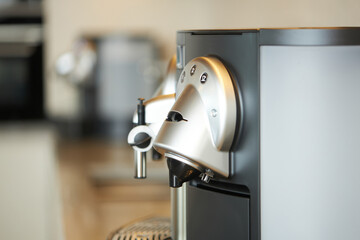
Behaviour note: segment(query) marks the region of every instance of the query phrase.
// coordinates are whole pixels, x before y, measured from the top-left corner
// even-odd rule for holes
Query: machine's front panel
[[[257,31],[244,32],[238,31],[213,34],[205,32],[178,32],[178,62],[179,74],[182,70],[180,66],[186,64],[193,59],[200,56],[214,56],[221,60],[232,76],[238,88],[238,95],[241,91],[241,98],[243,121],[241,135],[236,135],[232,149],[231,174],[230,179],[217,178],[207,183],[203,183],[198,179],[190,182],[187,192],[187,240],[203,239],[224,239],[255,240],[260,239],[259,232],[259,194],[259,174],[259,100]],[[221,227],[212,227],[207,222],[221,223]],[[224,219],[226,214],[236,216],[233,221],[229,218]],[[209,231],[208,237],[204,238],[198,234]],[[241,122],[242,117],[239,110],[237,122]],[[231,195],[223,194],[218,191],[231,193]]]
[[[261,228],[262,240],[286,239],[297,240],[337,240],[341,239],[358,240],[360,235],[360,173],[360,150],[359,146],[360,138],[360,46],[262,46],[260,51],[261,61],[261,185]]]
[[[233,196],[235,195],[221,193],[214,191],[199,189],[192,186],[188,186],[187,195],[190,198],[187,205],[188,211],[191,217],[188,217],[187,222],[187,231],[192,234],[188,236],[187,240],[214,239],[232,239],[249,240],[249,199],[245,197]]]

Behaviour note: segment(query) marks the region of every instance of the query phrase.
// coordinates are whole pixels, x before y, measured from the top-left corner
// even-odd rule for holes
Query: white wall
[[[163,58],[168,60],[175,51],[176,31],[183,29],[251,28],[278,27],[314,27],[337,26],[360,26],[360,0],[354,0],[271,0],[127,0],[47,0],[45,4],[47,27],[47,101],[46,106],[49,114],[53,116],[74,116],[78,110],[76,92],[67,84],[56,78],[53,73],[53,66],[56,58],[63,52],[69,49],[73,40],[81,34],[99,32],[103,33],[116,31],[121,32],[145,32],[155,37],[163,48]]]

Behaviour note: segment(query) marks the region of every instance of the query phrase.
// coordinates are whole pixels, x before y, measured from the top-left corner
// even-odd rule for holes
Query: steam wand
[[[143,152],[135,150],[134,153],[135,173],[134,178],[140,179],[145,178],[146,178],[146,169],[147,171],[146,162],[146,152]],[[137,105],[138,121],[138,126],[143,125],[145,125],[145,107],[143,103],[144,99],[145,98],[139,98],[139,104]],[[148,141],[150,137],[145,135],[147,134],[145,133],[143,134],[139,133],[135,138],[135,142],[137,142],[137,145],[142,145]],[[139,137],[142,138],[140,142]]]
[[[146,153],[150,145],[152,139],[152,135],[149,129],[146,125],[145,112],[144,98],[138,98],[139,102],[137,106],[137,112],[138,120],[137,125],[130,133],[128,139],[129,144],[134,148],[134,155],[135,173],[134,178],[141,179],[146,178]]]

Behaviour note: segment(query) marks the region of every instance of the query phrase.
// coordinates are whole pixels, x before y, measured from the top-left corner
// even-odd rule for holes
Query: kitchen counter
[[[164,161],[148,161],[148,179],[142,180],[133,179],[133,153],[131,148],[124,144],[97,140],[84,140],[80,141],[60,141],[57,147],[57,155],[59,166],[61,185],[65,234],[67,240],[92,240],[105,239],[108,234],[122,226],[136,220],[151,216],[163,216],[170,217],[170,192],[167,181],[168,172]]]

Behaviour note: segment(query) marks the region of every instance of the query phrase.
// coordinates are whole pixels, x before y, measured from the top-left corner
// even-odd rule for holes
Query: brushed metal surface
[[[225,177],[229,177],[229,152],[234,136],[236,125],[236,118],[237,114],[235,93],[233,84],[230,76],[224,65],[217,59],[213,57],[198,57],[189,62],[185,67],[179,79],[176,94],[176,102],[170,110],[179,113],[184,117],[185,121],[165,121],[162,126],[155,140],[154,145],[155,149],[163,154],[167,153],[171,153],[182,156],[185,159],[199,164],[204,168],[208,168]],[[204,84],[200,81],[206,72],[206,80]]]
[[[233,141],[236,123],[236,103],[234,87],[228,71],[221,61],[214,57],[199,57],[189,62],[185,67],[178,82],[176,90],[176,101],[185,89],[190,85],[194,87],[201,97],[204,109],[206,111],[208,120],[210,127],[213,144],[219,151],[228,151],[230,148]],[[204,84],[200,81],[202,76],[205,72],[207,75],[207,80]],[[195,75],[188,74],[194,64],[196,67]],[[213,116],[214,109],[217,113],[217,116]],[[183,73],[185,76],[182,78]]]

